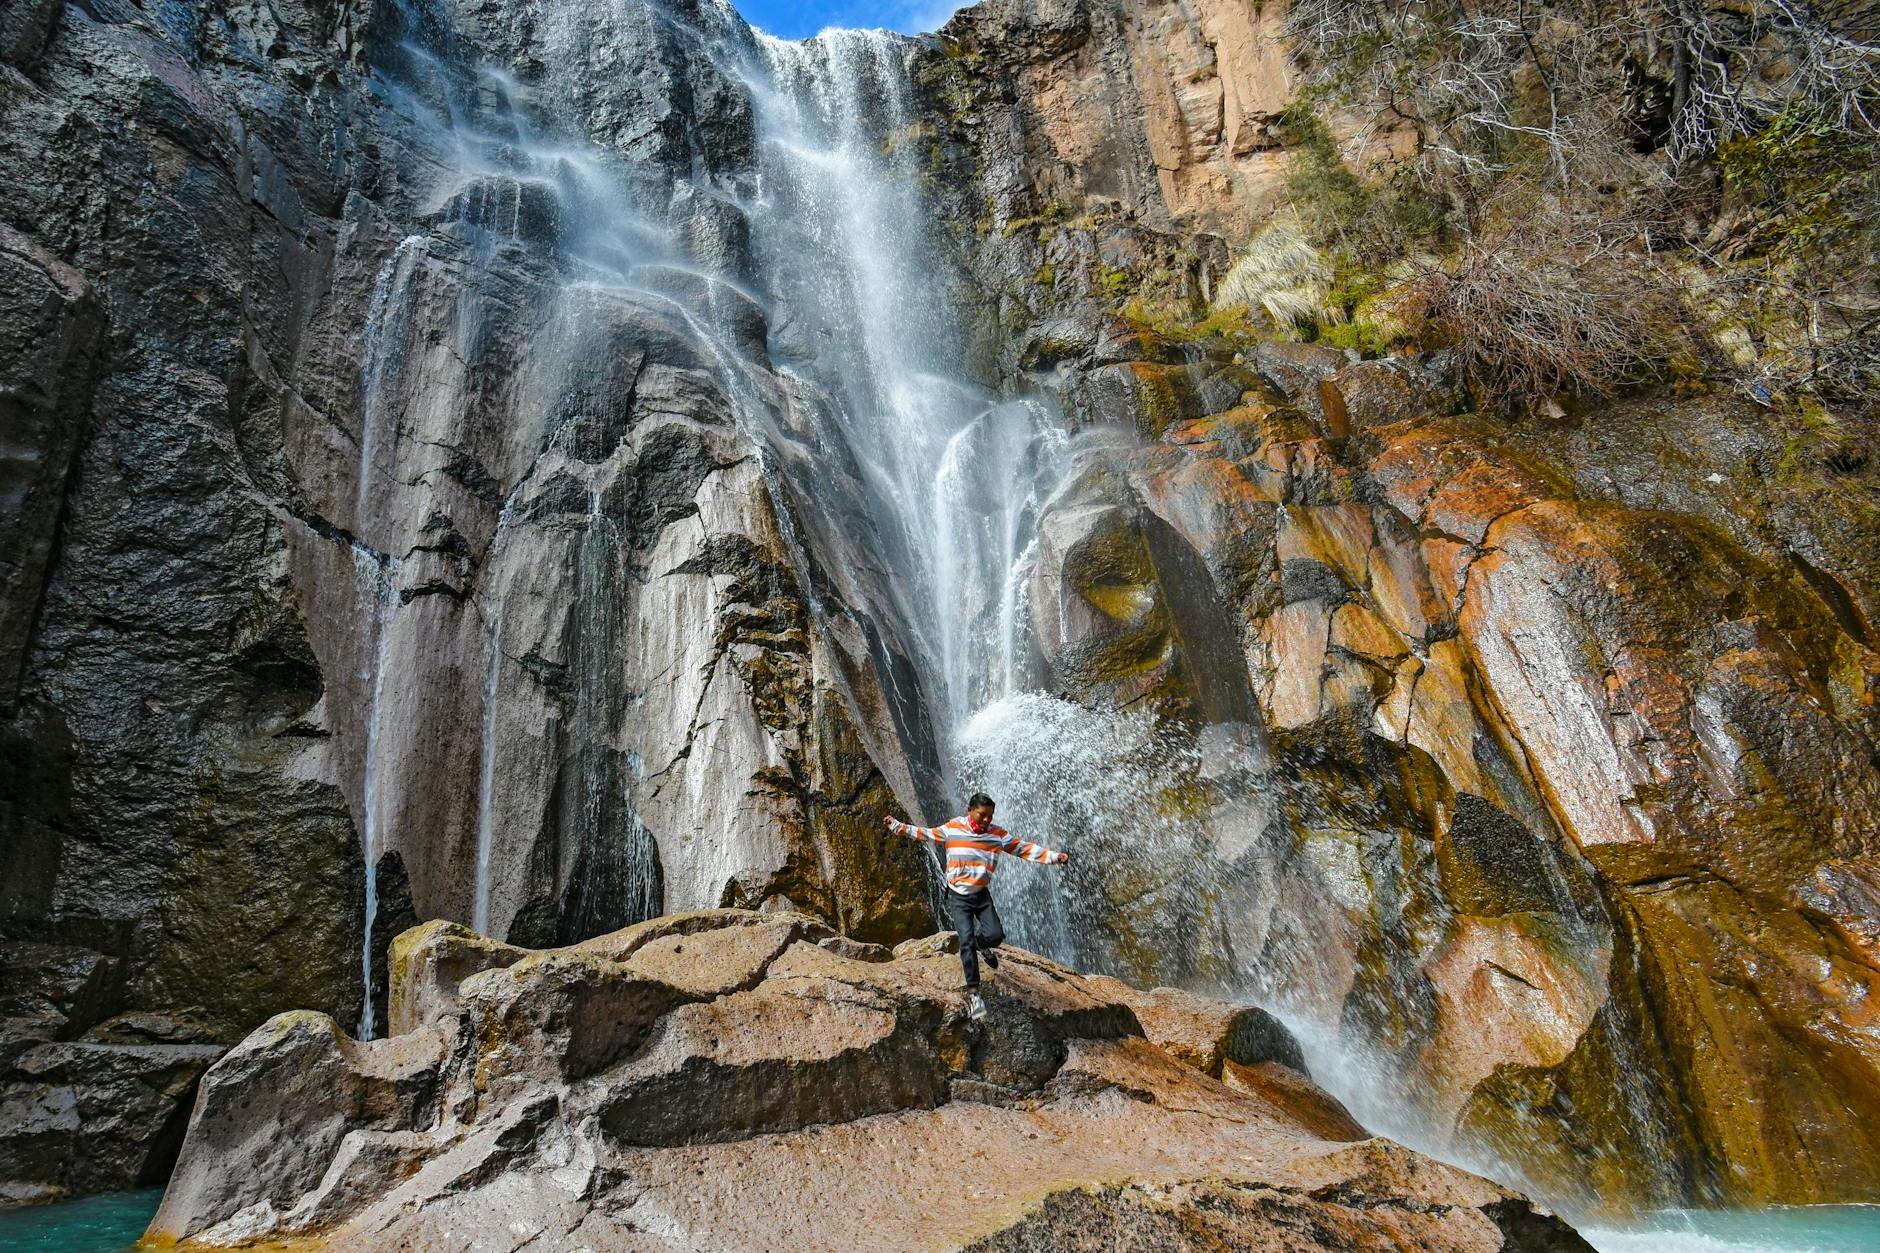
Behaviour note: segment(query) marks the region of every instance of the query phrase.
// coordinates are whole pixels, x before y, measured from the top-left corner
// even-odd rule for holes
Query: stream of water
[[[919,661],[917,690],[893,690],[895,712],[937,756],[916,767],[947,780],[955,729],[986,703],[1028,686],[1027,562],[1041,508],[1066,463],[1067,439],[1051,407],[1033,398],[1003,398],[968,380],[957,310],[941,283],[905,38],[841,29],[798,44],[753,34],[728,6],[705,4],[698,18],[656,17],[749,100],[756,141],[755,169],[726,176],[700,151],[690,171],[663,178],[585,140],[586,123],[554,77],[525,87],[504,66],[481,63],[430,0],[403,0],[396,8],[403,37],[381,67],[383,97],[438,173],[423,200],[442,207],[447,227],[403,239],[378,271],[367,333],[356,511],[360,527],[383,552],[412,543],[379,495],[403,488],[398,449],[410,408],[453,402],[413,391],[412,304],[455,310],[456,356],[475,357],[476,289],[523,252],[553,264],[555,293],[532,345],[520,414],[542,428],[506,436],[541,456],[583,362],[583,323],[628,308],[682,329],[765,463],[776,512],[812,611],[821,611],[821,582]],[[654,914],[663,904],[653,840],[636,814],[644,767],[629,743],[629,696],[617,689],[624,538],[607,502],[615,468],[561,459],[560,471],[585,477],[587,515],[555,523],[575,532],[565,748],[573,783],[558,790],[562,839],[579,851],[556,934],[572,939]],[[505,483],[503,510],[479,567],[473,602],[481,618],[476,811],[466,918],[481,930],[505,931],[502,885],[527,837],[509,830],[507,761],[499,743],[510,684],[533,682],[506,659],[504,633],[511,619],[505,539],[515,531],[520,482]],[[375,908],[376,858],[409,846],[388,760],[410,759],[404,714],[376,663],[362,711],[366,785],[357,816],[368,847],[368,912]],[[402,603],[378,586],[360,593],[362,628],[383,653],[401,627]],[[720,205],[748,232],[749,250],[713,250]],[[444,248],[451,285],[439,293],[426,265]],[[842,545],[872,563],[867,573],[848,568]],[[752,341],[752,309],[765,313],[763,340]]]
[[[1015,865],[1000,879],[1014,940],[1082,968],[1207,986],[1277,1004],[1308,1026],[1335,1024],[1338,1006],[1313,1001],[1315,953],[1263,941],[1260,961],[1226,957],[1222,899],[1252,855],[1284,853],[1269,759],[1257,722],[1171,730],[1138,713],[1093,709],[1045,695],[1030,601],[1041,516],[1077,468],[1129,443],[1128,431],[1070,434],[1052,399],[995,395],[969,377],[961,311],[945,279],[906,38],[841,29],[798,43],[751,35],[727,8],[709,8],[684,38],[749,100],[755,126],[756,169],[748,181],[712,177],[704,153],[669,186],[591,144],[552,80],[526,89],[503,67],[477,63],[422,0],[400,6],[405,37],[385,67],[385,95],[444,173],[429,198],[473,245],[457,286],[459,357],[475,356],[473,292],[508,247],[547,248],[559,280],[530,369],[541,413],[552,413],[580,364],[581,324],[615,301],[651,309],[685,328],[769,469],[776,510],[815,612],[818,578],[908,647],[919,690],[897,694],[897,716],[917,723],[934,759],[919,763],[958,800],[981,787],[1001,797],[1004,823],[1044,842],[1069,842],[1081,855],[1073,873]],[[572,765],[559,826],[578,850],[558,932],[565,940],[626,924],[662,908],[658,862],[635,806],[644,768],[625,738],[626,706],[615,679],[623,540],[604,500],[608,468],[587,468],[585,514],[562,517],[575,573],[565,733]],[[400,406],[436,401],[406,395],[407,322],[434,239],[410,236],[385,261],[372,296],[359,467],[359,527],[371,535],[391,523],[374,493],[397,484]],[[512,484],[478,577],[483,647],[474,695],[481,707],[469,920],[484,930],[508,925],[492,908],[507,848],[500,713],[518,668],[504,663],[503,539],[514,528]],[[372,658],[363,715],[367,931],[376,915],[376,859],[402,844],[384,767],[404,722],[388,705],[387,669],[401,610],[390,567],[364,572],[360,594]],[[702,254],[674,225],[671,204],[732,204],[748,226],[750,274]],[[1344,1091],[1363,1115],[1403,1114],[1405,1084],[1383,1064],[1339,1062],[1327,1074],[1363,1076]],[[1316,919],[1276,892],[1256,903],[1267,932],[1312,937]],[[841,568],[858,528],[878,579]],[[750,343],[748,311],[765,311],[763,343]],[[1363,868],[1334,866],[1325,873],[1356,885]],[[546,428],[511,435],[539,452]],[[377,1027],[368,995],[360,1033]]]
[[[976,708],[1023,683],[1025,561],[1040,510],[1062,472],[1067,438],[1049,407],[1033,399],[1002,400],[967,380],[960,318],[940,277],[932,210],[925,197],[921,120],[911,96],[909,41],[880,31],[833,30],[811,41],[787,42],[760,36],[758,63],[742,70],[756,109],[760,142],[759,194],[748,208],[763,285],[784,326],[769,345],[779,367],[827,396],[830,421],[820,434],[838,440],[859,467],[881,559],[920,657],[926,709],[943,747]],[[814,503],[813,484],[799,495]]]

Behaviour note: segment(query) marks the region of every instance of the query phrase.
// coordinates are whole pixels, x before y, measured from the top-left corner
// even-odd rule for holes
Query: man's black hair
[[[968,810],[984,807],[991,808],[995,807],[995,803],[992,798],[982,792],[976,792],[968,799]]]

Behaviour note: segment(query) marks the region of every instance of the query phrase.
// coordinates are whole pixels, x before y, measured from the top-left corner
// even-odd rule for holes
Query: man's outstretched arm
[[[1043,846],[1023,840],[1016,836],[1008,833],[1002,847],[1005,852],[1022,857],[1027,860],[1043,863],[1064,863],[1069,861],[1069,852],[1051,850]]]
[[[919,827],[899,820],[888,815],[884,820],[888,828],[892,831],[916,840],[928,840],[941,843],[945,842],[944,827]]]

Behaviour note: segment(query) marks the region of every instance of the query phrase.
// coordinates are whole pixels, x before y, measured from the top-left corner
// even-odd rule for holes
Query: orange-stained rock
[[[1667,1038],[1681,1073],[1681,1089],[1707,1145],[1734,1167],[1728,1195],[1745,1203],[1769,1203],[1804,1197],[1820,1201],[1856,1201],[1872,1196],[1876,1163],[1880,1163],[1880,1129],[1869,1114],[1880,1100],[1880,1071],[1872,1042],[1880,1032],[1880,973],[1804,915],[1715,879],[1700,878],[1669,882],[1629,894],[1653,973],[1652,1002],[1666,1018]]]
[[[1479,545],[1493,521],[1514,510],[1564,493],[1525,461],[1493,454],[1485,448],[1490,431],[1476,427],[1467,419],[1408,422],[1376,432],[1384,446],[1366,468],[1366,474],[1382,488],[1385,502],[1428,535],[1439,534]]]
[[[1350,602],[1340,606],[1333,616],[1331,624],[1330,645],[1358,656],[1382,662],[1393,662],[1407,655],[1409,648],[1403,638],[1374,613],[1357,602]]]
[[[1437,1085],[1437,1107],[1452,1120],[1478,1084],[1504,1065],[1547,1067],[1560,1064],[1573,1052],[1607,995],[1606,972],[1610,951],[1588,950],[1575,944],[1551,915],[1515,914],[1497,919],[1462,917],[1444,949],[1426,968],[1439,1009],[1439,1029],[1430,1046],[1427,1068]]]
[[[1361,589],[1367,587],[1371,552],[1375,542],[1375,526],[1369,506],[1351,504],[1347,505],[1289,507],[1282,516],[1275,548],[1281,563],[1316,562],[1333,569],[1348,588]]]
[[[1759,531],[1595,495],[1585,468],[1557,463],[1549,436],[1404,407],[1337,446],[1282,430],[1280,405],[1252,447],[1203,421],[1167,428],[1162,446],[1185,461],[1129,462],[1144,501],[1178,528],[1211,570],[1256,571],[1215,585],[1236,600],[1252,690],[1276,750],[1289,842],[1212,880],[1197,925],[1220,925],[1329,1030],[1357,1034],[1407,1074],[1421,1117],[1504,1153],[1530,1142],[1538,1178],[1591,1204],[1707,1196],[1808,1201],[1880,1198],[1880,1155],[1857,1115],[1880,1078],[1880,1038],[1861,1019],[1880,947],[1880,782],[1873,711],[1880,661],[1858,586],[1800,560],[1772,561]],[[1342,366],[1330,355],[1265,353],[1261,367],[1302,411]],[[1243,481],[1280,505],[1230,553]],[[1184,615],[1159,572],[1151,580],[1175,636]],[[1155,883],[1132,881],[1130,899],[1157,900]],[[1220,847],[1262,848],[1243,834]],[[1201,818],[1227,827],[1224,807]]]
[[[1324,601],[1316,598],[1280,607],[1262,625],[1266,664],[1271,677],[1265,689],[1264,705],[1271,725],[1282,728],[1305,725],[1319,716],[1325,652],[1329,631],[1329,614]]]
[[[1338,1100],[1302,1076],[1298,1070],[1272,1060],[1248,1065],[1228,1061],[1223,1064],[1222,1080],[1230,1087],[1256,1097],[1278,1109],[1321,1138],[1328,1140],[1353,1141],[1369,1138],[1369,1134]]]
[[[1408,699],[1408,715],[1403,739],[1433,756],[1457,790],[1481,793],[1489,791],[1476,757],[1476,737],[1481,731],[1481,723],[1470,694],[1466,667],[1470,664],[1468,650],[1459,641],[1450,639],[1429,646],[1421,672],[1415,677]]]
[[[1080,9],[1034,0],[1011,0],[964,9],[943,30],[969,53],[990,57],[1009,75],[1025,126],[1047,160],[1070,171],[1078,191],[1152,206],[1155,220],[1242,235],[1284,206],[1292,157],[1279,141],[1278,120],[1293,92],[1293,74],[1283,36],[1287,4],[1252,6],[1221,0],[1179,5],[1150,0]],[[1387,118],[1339,116],[1333,120],[1339,134],[1364,136],[1369,153],[1407,151],[1408,133]]]

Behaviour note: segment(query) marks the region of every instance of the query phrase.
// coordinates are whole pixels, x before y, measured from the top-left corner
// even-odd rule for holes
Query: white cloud
[[[910,34],[936,31],[959,9],[965,6],[956,0],[889,0],[885,4],[877,0],[875,3],[851,3],[832,5],[828,14],[828,26],[882,27]]]
[[[906,15],[903,21],[896,24],[895,28],[911,34],[935,31],[964,5],[946,0],[914,0],[909,3],[900,4],[893,7],[904,11]]]

